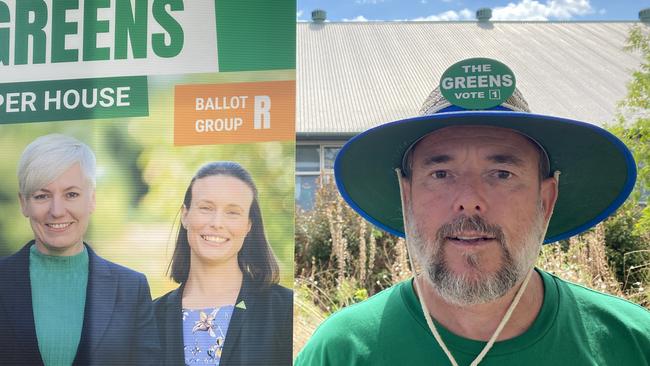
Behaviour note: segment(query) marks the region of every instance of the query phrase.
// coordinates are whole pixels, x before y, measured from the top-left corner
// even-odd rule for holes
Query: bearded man
[[[531,114],[523,97],[515,87],[513,73],[496,59],[466,59],[450,67],[440,79],[452,77],[453,83],[442,82],[426,100],[419,117],[381,125],[354,138],[341,149],[334,167],[338,188],[350,206],[379,228],[406,238],[414,273],[413,279],[399,283],[361,303],[349,307],[331,316],[321,325],[296,359],[296,365],[593,365],[650,365],[650,312],[633,303],[567,282],[534,267],[542,244],[568,238],[596,225],[623,203],[633,187],[637,172],[631,153],[616,137],[596,126],[572,120]],[[496,88],[482,88],[480,80],[513,80]],[[463,90],[454,90],[454,85],[461,85]]]

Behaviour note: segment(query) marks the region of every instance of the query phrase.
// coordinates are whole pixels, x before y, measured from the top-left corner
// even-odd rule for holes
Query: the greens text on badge
[[[228,113],[232,111],[245,110],[250,107],[249,96],[245,95],[233,95],[235,96],[199,97],[195,97],[195,111],[217,111],[220,113]],[[207,132],[236,131],[242,127],[244,123],[244,117],[237,115],[223,116],[219,115],[211,118],[200,118],[195,120],[195,132]],[[270,114],[271,104],[271,98],[266,95],[255,95],[253,98],[253,129],[271,129],[271,118]]]
[[[448,68],[441,77],[440,86],[441,93],[452,104],[467,109],[487,109],[501,104],[513,94],[515,87],[515,77],[512,71],[505,65],[498,61],[485,58],[474,58],[461,61]]]

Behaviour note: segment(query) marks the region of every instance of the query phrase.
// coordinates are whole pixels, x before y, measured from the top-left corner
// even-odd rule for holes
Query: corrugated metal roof
[[[297,133],[304,134],[359,132],[379,124],[416,115],[421,105],[447,67],[460,60],[472,57],[487,57],[497,59],[509,66],[516,76],[518,88],[522,91],[533,112],[575,119],[600,125],[614,120],[617,102],[624,98],[632,71],[640,67],[641,55],[623,50],[629,29],[639,22],[492,22],[485,24],[474,22],[348,22],[342,23],[297,23]]]

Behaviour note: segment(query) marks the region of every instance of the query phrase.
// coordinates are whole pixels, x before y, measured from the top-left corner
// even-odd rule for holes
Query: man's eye
[[[43,200],[47,198],[47,195],[45,194],[37,194],[31,197],[35,200]]]
[[[513,174],[511,172],[502,170],[498,170],[495,174],[497,178],[502,179],[507,179],[511,178]]]
[[[81,195],[77,192],[69,192],[65,195],[69,198],[75,198],[80,196]]]
[[[434,178],[439,179],[443,179],[447,177],[448,176],[448,172],[443,170],[438,170],[440,171],[435,171],[432,175]]]

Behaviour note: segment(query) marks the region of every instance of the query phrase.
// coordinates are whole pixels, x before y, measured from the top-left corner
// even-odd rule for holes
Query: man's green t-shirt
[[[562,280],[538,269],[543,280],[544,288],[544,302],[537,317],[530,328],[521,335],[495,344],[480,364],[484,366],[493,365],[505,366],[512,365],[650,365],[650,312],[637,305],[616,297],[600,293]],[[386,290],[361,303],[348,307],[333,315],[320,326],[298,356],[295,366],[331,365],[450,365],[449,360],[435,340],[428,327],[412,285],[409,279]],[[469,365],[482,350],[486,342],[471,340],[455,335],[436,322],[436,327],[459,365]]]

